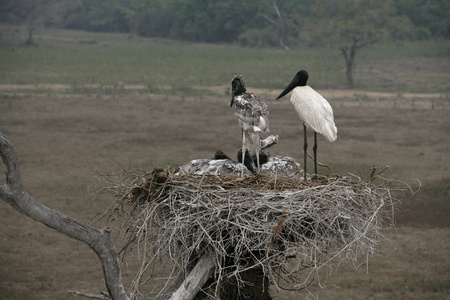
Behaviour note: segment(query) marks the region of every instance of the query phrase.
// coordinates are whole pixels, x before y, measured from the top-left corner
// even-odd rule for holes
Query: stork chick
[[[251,156],[255,155],[257,160],[257,170],[260,170],[259,154],[261,146],[259,134],[262,132],[269,132],[269,125],[268,114],[269,116],[268,106],[258,97],[251,93],[247,92],[245,84],[242,75],[235,75],[232,80],[232,97],[230,107],[234,105],[235,111],[235,115],[242,130],[242,158],[241,162],[244,163],[246,150],[247,148],[250,155]]]

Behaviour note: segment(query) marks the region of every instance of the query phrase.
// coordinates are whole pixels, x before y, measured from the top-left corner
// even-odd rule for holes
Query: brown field
[[[95,199],[90,195],[94,182],[91,166],[108,171],[116,171],[131,166],[150,171],[155,167],[175,166],[196,158],[211,157],[218,148],[234,157],[240,145],[240,131],[227,96],[203,96],[202,98],[156,95],[148,96],[131,92],[112,99],[111,95],[89,95],[5,93],[0,96],[0,129],[15,147],[25,188],[37,200],[52,208],[86,222],[106,210],[109,204],[105,199]],[[326,288],[299,293],[273,291],[274,299],[305,299],[318,295],[320,299],[450,299],[450,223],[449,219],[450,169],[450,105],[448,100],[431,95],[362,94],[324,91],[335,110],[335,120],[338,127],[338,140],[331,144],[320,137],[318,160],[329,165],[334,173],[368,176],[372,164],[381,169],[389,165],[386,176],[407,182],[416,191],[422,183],[422,188],[412,197],[405,198],[397,213],[398,219],[397,228],[385,233],[389,241],[379,245],[380,257],[370,257],[368,266],[363,265],[357,270],[348,265],[342,265],[329,277]],[[20,214],[4,202],[0,200],[0,299],[77,299],[66,291],[73,289],[95,293],[104,289],[101,267],[95,254],[83,244],[74,241]],[[273,147],[270,152],[286,155],[302,161],[302,133],[299,122],[288,100],[278,102],[267,101],[270,109],[271,133],[280,135],[280,144]],[[122,264],[126,285],[132,278],[136,263],[132,258]],[[271,99],[272,91],[259,91],[267,99]],[[0,173],[5,174],[5,166],[1,164]]]

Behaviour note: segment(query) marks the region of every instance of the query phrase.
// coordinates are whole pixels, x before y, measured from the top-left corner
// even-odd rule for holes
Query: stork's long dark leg
[[[307,141],[307,134],[306,125],[304,122],[303,126],[304,132],[304,148],[303,146],[304,154],[304,175],[306,179],[306,174],[307,170],[306,166],[307,156],[307,150],[308,146]]]
[[[314,130],[314,145],[313,149],[314,153],[314,161],[315,173],[317,176],[317,134]]]
[[[255,148],[257,163],[257,172],[261,171],[260,170],[260,163],[259,156],[260,142],[259,135],[257,132],[256,137],[257,135]]]
[[[241,159],[242,165],[246,166],[245,165],[244,163],[245,159],[245,130],[242,130],[243,135],[242,140],[242,161]],[[241,176],[245,175],[244,174],[244,170],[242,167]]]

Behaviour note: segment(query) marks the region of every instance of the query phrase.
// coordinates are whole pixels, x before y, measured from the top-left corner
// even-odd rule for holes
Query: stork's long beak
[[[232,107],[234,103],[234,94],[232,94],[232,99],[231,100],[230,107]]]
[[[287,94],[294,89],[297,85],[297,77],[294,77],[294,78],[290,83],[285,89],[276,99],[277,100],[281,98]]]

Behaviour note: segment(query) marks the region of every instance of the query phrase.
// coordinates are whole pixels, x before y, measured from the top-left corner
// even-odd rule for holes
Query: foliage
[[[353,89],[353,67],[356,51],[359,49],[386,39],[390,36],[390,32],[396,28],[396,23],[402,23],[403,18],[396,16],[394,8],[391,1],[361,0],[353,0],[341,1],[325,0],[314,6],[311,18],[312,21],[305,25],[305,30],[300,34],[304,36],[312,36],[310,44],[317,46],[324,45],[339,49],[344,57],[346,65],[346,72],[348,87]]]
[[[278,1],[266,0],[247,1],[231,0],[208,1],[204,0],[81,0],[77,1],[61,0],[44,0],[48,4],[48,8],[39,12],[45,20],[45,24],[62,28],[92,31],[137,33],[143,36],[168,38],[215,43],[234,42],[252,46],[277,46],[281,30],[288,45],[323,44],[324,39],[337,30],[339,32],[356,24],[362,31],[374,33],[373,29],[383,22],[388,30],[378,31],[371,39],[388,34],[397,39],[426,39],[434,37],[450,38],[450,0],[416,0],[366,1],[347,0],[331,1],[327,0],[321,1],[310,0],[299,2],[295,0]],[[0,1],[0,22],[13,22],[26,21],[23,7],[12,0]],[[324,23],[330,24],[330,31],[324,35],[311,33],[311,27]],[[380,10],[390,12],[385,16],[375,12]],[[340,19],[336,28],[332,26],[336,17]]]
[[[359,0],[335,1],[329,0],[325,0],[315,6],[310,21],[303,28],[302,36],[310,36],[311,41],[310,45],[317,46],[323,45],[341,48],[348,48],[348,45],[355,43],[357,47],[362,47],[366,45],[375,43],[389,36],[390,31],[395,26],[397,21],[391,1]]]
[[[400,15],[407,17],[414,25],[415,29],[415,37],[419,39],[427,39],[433,37],[450,38],[450,18],[448,17],[450,14],[450,0],[394,0],[394,6]]]

